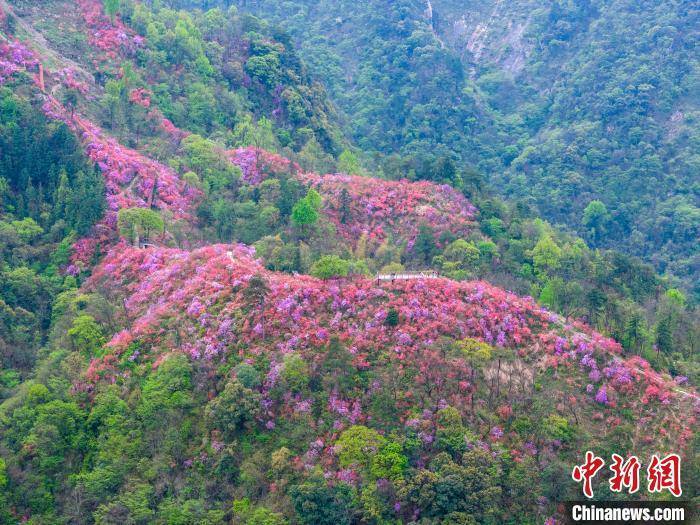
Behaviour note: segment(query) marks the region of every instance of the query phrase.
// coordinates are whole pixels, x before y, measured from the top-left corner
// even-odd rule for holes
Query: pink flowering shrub
[[[349,242],[366,235],[370,247],[375,247],[389,237],[395,240],[405,240],[411,249],[422,223],[428,226],[434,231],[436,239],[443,233],[448,232],[458,237],[465,236],[473,229],[476,209],[455,189],[447,185],[437,185],[431,182],[388,181],[374,178],[339,174],[318,175],[314,174],[304,174],[300,176],[304,182],[316,188],[324,198],[324,208],[340,235]]]
[[[123,294],[130,328],[115,335],[108,345],[108,355],[121,357],[135,340],[146,350],[138,359],[157,361],[174,350],[185,352],[194,360],[215,361],[233,352],[243,356],[265,355],[272,363],[262,394],[275,388],[286,353],[299,355],[314,368],[331,336],[337,336],[352,356],[353,365],[358,369],[372,369],[378,362],[387,363],[399,374],[405,369],[415,370],[415,388],[428,388],[441,398],[441,404],[465,408],[470,389],[471,372],[465,360],[457,357],[446,358],[437,347],[441,341],[474,338],[511,350],[522,362],[538,368],[552,368],[574,388],[579,388],[581,402],[596,410],[607,410],[623,402],[643,407],[643,400],[675,399],[672,382],[651,371],[647,363],[639,358],[622,359],[620,345],[584,327],[575,328],[527,298],[521,298],[483,282],[458,282],[446,279],[381,283],[361,277],[332,281],[268,271],[255,259],[252,249],[244,246],[215,245],[192,251],[162,248],[138,249],[117,246],[95,269],[87,287]],[[336,419],[335,428],[364,422],[362,401],[333,392],[326,408]],[[261,274],[270,286],[262,308],[248,310],[243,293],[252,275]],[[308,409],[304,400],[287,394],[285,414],[297,416]],[[587,388],[589,369],[600,369],[605,383]],[[389,326],[382,322],[389,307],[399,312],[399,325]],[[405,392],[403,405],[407,411],[416,405],[411,392]],[[265,401],[268,421],[274,418],[271,401]],[[568,403],[575,405],[580,399],[572,395]],[[647,388],[649,384],[659,385],[659,391]]]
[[[218,328],[243,303],[240,292],[252,275],[261,271],[269,280],[271,290],[265,314],[265,337],[276,337],[278,349],[283,353],[316,347],[328,342],[329,330],[339,334],[349,343],[358,363],[379,347],[389,348],[398,360],[405,359],[421,347],[430,347],[442,335],[456,338],[477,337],[493,343],[500,337],[504,345],[512,347],[532,345],[537,342],[536,333],[551,326],[548,312],[540,308],[530,299],[522,299],[482,282],[458,283],[443,278],[433,283],[406,281],[390,286],[379,286],[369,279],[353,279],[341,284],[319,280],[308,276],[295,276],[267,271],[253,257],[251,249],[242,246],[232,247],[217,245],[190,252],[171,250],[115,250],[95,271],[95,280],[109,276],[113,285],[122,285],[131,292],[133,285],[138,287],[127,301],[136,316],[141,308],[160,295],[158,318],[163,321],[183,311],[195,324],[208,328],[204,336],[191,343],[190,354],[194,357],[213,357],[226,349],[225,340]],[[262,337],[258,319],[248,318],[237,337],[255,346]],[[395,308],[405,322],[392,330],[381,321],[380,311]],[[226,305],[214,318],[208,310],[210,305],[226,300]],[[137,338],[150,333],[152,325],[137,323],[145,332],[136,331]],[[231,248],[235,254],[233,262],[224,253]]]
[[[174,218],[193,221],[192,206],[201,196],[200,191],[184,183],[172,169],[120,144],[113,138],[108,136],[94,124],[76,114],[72,115],[52,96],[42,107],[46,115],[50,118],[63,121],[81,137],[87,156],[97,165],[104,175],[106,191],[107,211],[102,222],[94,226],[91,237],[78,241],[74,246],[69,271],[75,273],[88,268],[97,251],[106,252],[116,239],[115,235],[118,209],[136,207],[152,207],[170,212]]]
[[[201,193],[195,188],[184,184],[173,170],[131,149],[121,145],[88,120],[68,110],[50,94],[42,109],[49,118],[62,121],[81,137],[87,155],[101,170],[105,179],[108,209],[104,220],[95,227],[90,237],[79,241],[74,246],[69,273],[77,273],[88,268],[98,250],[105,251],[115,241],[116,214],[119,209],[129,207],[153,207],[171,212],[174,218],[194,220],[191,212],[193,203],[201,197]],[[22,70],[38,68],[39,62],[34,53],[18,41],[0,42],[0,84],[13,74]],[[87,84],[77,79],[77,72],[71,68],[64,68],[48,74],[63,86],[74,89],[84,95],[89,91]],[[142,89],[132,91],[130,97],[133,102],[146,107],[150,106],[150,93]],[[164,131],[179,139],[184,135],[158,112],[155,119],[163,123]],[[96,21],[95,9],[101,10],[101,3],[82,1],[78,4],[91,12],[85,20]],[[39,79],[35,77],[35,82],[40,85]]]
[[[66,87],[75,90],[84,95],[88,93],[89,89],[87,84],[77,78],[78,72],[72,68],[64,68],[51,73],[55,80],[61,83]]]
[[[0,42],[0,85],[4,84],[8,78],[20,71],[34,68],[39,64],[33,52],[17,40],[5,41]]]
[[[324,199],[324,211],[342,238],[354,245],[362,236],[366,237],[370,253],[389,237],[397,242],[406,242],[409,249],[413,246],[421,224],[428,226],[433,230],[436,240],[445,232],[458,237],[465,236],[474,228],[475,208],[461,193],[447,185],[439,185],[429,182],[389,181],[375,178],[337,174],[320,175],[312,173],[303,173],[297,165],[284,158],[257,148],[242,148],[229,153],[229,159],[241,168],[244,182],[257,185],[269,175],[291,171],[299,181],[316,189]]]
[[[65,121],[70,127],[80,134],[88,156],[104,173],[107,193],[108,208],[113,214],[121,208],[150,206],[171,211],[176,218],[191,218],[191,205],[199,196],[198,190],[186,186],[172,169],[144,156],[136,151],[121,145],[88,120],[76,115],[71,119],[62,106],[53,98],[43,108],[50,117]],[[107,221],[112,226],[113,217]]]
[[[160,119],[159,126],[160,130],[177,143],[179,143],[182,139],[182,138],[186,137],[189,133],[179,129],[168,119],[160,115]]]
[[[141,106],[145,108],[149,108],[151,104],[151,92],[143,88],[138,88],[130,91],[129,96],[129,100],[133,103]]]
[[[104,13],[102,2],[98,0],[77,0],[77,5],[89,30],[88,38],[91,45],[104,52],[111,59],[115,59],[122,52],[132,53],[143,44],[143,39],[122,23],[117,15],[112,21]]]
[[[228,157],[231,162],[241,168],[243,179],[246,183],[253,185],[257,185],[270,175],[275,175],[292,171],[298,174],[300,167],[287,159],[279,155],[272,153],[260,148],[248,147],[233,150],[228,152]]]

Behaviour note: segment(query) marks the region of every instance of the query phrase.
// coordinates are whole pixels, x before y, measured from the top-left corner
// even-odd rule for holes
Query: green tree
[[[669,301],[669,303],[675,307],[680,309],[685,308],[687,300],[685,294],[677,288],[670,288],[665,292],[666,297]]]
[[[296,393],[302,392],[307,389],[310,379],[309,366],[300,355],[293,354],[287,354],[283,360],[283,368],[280,375],[287,390]]]
[[[93,316],[82,314],[75,318],[70,329],[67,332],[75,348],[89,357],[98,356],[100,350],[106,341],[101,328]]]
[[[436,415],[437,428],[435,437],[438,448],[447,452],[455,459],[460,457],[466,451],[469,444],[476,441],[476,436],[463,425],[462,417],[457,409],[453,407],[447,407],[438,411]]]
[[[200,184],[200,180],[198,176],[195,172],[189,171],[183,175],[182,179],[188,187],[197,188]]]
[[[575,429],[570,424],[566,418],[555,414],[550,414],[547,418],[542,421],[542,432],[544,437],[550,441],[555,439],[565,443],[572,439],[575,433]]]
[[[235,500],[233,506],[233,512],[236,519],[234,523],[244,525],[286,525],[289,523],[282,514],[274,512],[264,507],[252,505],[249,498],[245,498],[240,500]]]
[[[319,213],[322,201],[321,196],[314,189],[309,189],[305,197],[304,197],[297,202],[292,209],[291,217],[294,224],[304,229],[309,226],[315,224],[319,218]]]
[[[168,358],[152,373],[148,376],[142,387],[140,403],[135,410],[147,428],[159,428],[181,421],[193,404],[194,400],[192,394],[192,366],[185,354],[175,354]]]
[[[258,388],[261,384],[261,379],[260,374],[255,367],[247,363],[241,363],[235,367],[236,379],[246,388],[253,389]]]
[[[322,207],[323,200],[320,194],[313,188],[309,188],[305,197],[309,202],[314,209],[318,210]]]
[[[292,209],[291,217],[294,224],[299,227],[304,231],[310,226],[316,223],[319,218],[319,212],[322,201],[321,196],[314,189],[309,189],[305,197],[299,200]]]
[[[280,56],[275,52],[262,55],[251,56],[247,61],[244,67],[250,76],[269,88],[274,88],[277,84],[281,75],[280,66]]]
[[[98,169],[79,170],[74,176],[69,194],[68,204],[65,210],[65,215],[61,217],[80,235],[88,233],[91,227],[102,218],[106,205],[104,179]]]
[[[115,16],[118,12],[120,8],[120,0],[104,0],[104,4],[105,14],[113,21]]]
[[[359,468],[365,471],[370,467],[373,459],[380,451],[387,440],[376,431],[367,427],[360,425],[354,425],[343,432],[338,439],[335,444],[339,460],[341,466],[346,468],[351,467]]]
[[[33,218],[27,217],[21,220],[12,221],[12,226],[23,243],[31,243],[45,231],[43,229]]]
[[[557,295],[559,279],[548,279],[543,285],[538,298],[539,303],[549,308],[556,308],[558,304]]]
[[[656,325],[655,336],[655,343],[658,351],[663,352],[666,354],[670,354],[674,350],[673,331],[673,319],[669,314],[661,318]]]
[[[229,380],[223,390],[218,396],[208,403],[205,409],[205,417],[210,427],[220,430],[228,439],[232,439],[240,432],[252,424],[260,410],[260,394],[252,389],[244,387],[238,380]]]
[[[290,496],[297,515],[302,524],[307,525],[350,525],[353,516],[352,503],[352,488],[342,482],[331,487],[322,479],[312,479],[302,484],[290,488]]]
[[[147,208],[123,208],[118,211],[118,227],[120,235],[132,241],[134,246],[138,246],[141,238],[150,239],[151,235],[155,233],[163,234],[164,230],[164,221],[158,212]]]
[[[320,369],[320,376],[324,385],[329,391],[335,389],[342,393],[350,389],[353,384],[353,376],[356,371],[353,365],[353,355],[341,342],[337,336],[332,336],[329,342],[325,356]]]
[[[328,279],[341,277],[345,277],[348,275],[350,268],[350,262],[343,259],[335,255],[325,255],[320,258],[312,265],[310,273],[315,277],[322,279]]]
[[[391,306],[388,311],[384,323],[385,325],[391,327],[396,327],[400,321],[399,317],[399,313],[397,309]]]
[[[625,348],[638,354],[640,353],[645,336],[646,329],[644,317],[636,310],[629,314],[629,316],[625,324],[623,336],[621,342]]]
[[[395,442],[387,442],[371,460],[370,469],[371,477],[375,479],[388,479],[394,481],[398,480],[402,478],[408,466],[408,459],[403,453],[401,445]]]
[[[74,117],[74,113],[78,103],[79,99],[77,90],[70,88],[66,89],[62,98],[64,106],[69,109],[70,113],[71,119]]]
[[[610,221],[610,215],[607,208],[604,203],[598,200],[593,200],[585,207],[582,219],[582,225],[592,232],[592,239],[597,242],[604,236],[608,222]]]
[[[478,247],[472,242],[461,239],[457,239],[448,245],[445,249],[442,255],[435,258],[434,262],[440,265],[442,273],[455,279],[465,279],[477,265],[481,255]]]
[[[560,267],[562,254],[561,248],[556,244],[550,235],[544,234],[538,241],[532,251],[532,257],[535,269],[538,274],[544,276],[549,272],[557,270]]]
[[[204,191],[208,194],[218,195],[225,191],[234,189],[240,177],[240,169],[227,160],[220,152],[213,142],[196,134],[192,134],[182,139],[182,147],[185,153],[187,167],[199,175]]]
[[[341,191],[339,197],[339,219],[342,224],[346,224],[351,217],[351,208],[352,200],[348,191],[344,186]]]
[[[458,172],[453,160],[447,156],[440,156],[435,162],[432,168],[433,173],[431,178],[437,182],[445,184],[449,184],[457,188],[462,188],[463,182],[461,176]]]
[[[68,175],[64,168],[60,173],[58,185],[54,194],[54,203],[53,214],[55,220],[68,217],[71,209],[72,197],[72,193],[69,180]]]
[[[0,524],[4,525],[8,525],[12,523],[12,517],[10,513],[9,491],[7,490],[8,480],[6,464],[5,460],[0,457]]]
[[[99,506],[95,513],[95,522],[99,525],[115,525],[122,522],[131,523],[135,525],[146,525],[154,521],[154,512],[150,504],[154,497],[154,489],[152,485],[145,483],[137,483],[123,490],[116,498],[115,501]]]
[[[442,518],[449,515],[458,519],[457,524],[466,518],[468,523],[477,523],[492,524],[499,523],[501,488],[499,484],[501,473],[500,463],[492,456],[490,452],[479,447],[475,447],[463,455],[460,464],[451,461],[448,456],[438,456],[432,461],[430,470],[423,469],[412,472],[399,486],[398,491],[399,497],[426,518]],[[447,523],[455,523],[448,520]]]
[[[436,250],[435,237],[434,232],[428,225],[422,224],[419,228],[418,234],[415,241],[414,248],[413,248],[417,258],[422,264],[426,264],[432,260]]]
[[[345,149],[341,154],[338,159],[338,168],[339,172],[348,174],[353,175],[358,175],[362,174],[362,169],[356,156],[351,150]]]

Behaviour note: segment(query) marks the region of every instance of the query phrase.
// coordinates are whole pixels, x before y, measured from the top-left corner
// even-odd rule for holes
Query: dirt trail
[[[15,18],[16,22],[16,27],[15,34],[20,39],[26,41],[34,51],[36,51],[45,67],[49,67],[53,69],[68,68],[72,68],[87,80],[94,81],[94,76],[90,73],[80,64],[56,51],[41,33],[36,29],[24,18],[17,14],[12,6],[5,0],[0,0],[0,8]]]

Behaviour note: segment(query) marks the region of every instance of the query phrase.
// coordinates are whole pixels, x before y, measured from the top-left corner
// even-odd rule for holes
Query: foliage
[[[229,438],[236,436],[238,432],[244,429],[246,425],[252,423],[258,411],[258,397],[255,392],[245,387],[239,381],[228,381],[222,393],[209,403],[204,411],[209,423]]]
[[[367,153],[341,142],[322,88],[312,81],[286,33],[236,9],[183,12],[172,8],[212,7],[213,2],[186,0],[151,2],[78,0],[75,14],[61,15],[62,33],[36,20],[47,15],[30,2],[23,13],[47,37],[37,47],[47,68],[71,55],[81,64],[34,77],[38,55],[11,39],[0,46],[1,78],[13,88],[2,92],[0,138],[36,154],[29,183],[14,162],[25,154],[14,147],[0,181],[2,254],[0,318],[2,362],[0,420],[0,521],[119,523],[285,524],[290,523],[534,523],[557,511],[557,502],[576,497],[567,470],[582,450],[634,449],[641,456],[673,448],[691,465],[695,418],[689,375],[695,375],[693,298],[630,257],[596,249],[540,220],[522,203],[505,203],[488,195],[484,177],[465,160],[478,154],[489,178],[516,174],[504,187],[547,178],[540,144],[552,144],[536,92],[528,109],[504,74],[477,66],[466,76],[440,23],[451,2],[436,2],[432,21],[415,2],[354,5],[352,16],[327,24],[342,36],[364,13],[372,15],[348,43],[366,33],[376,36],[346,68],[359,68],[344,101],[357,109],[346,129],[362,130]],[[620,209],[604,195],[583,192],[570,210],[558,210],[599,247],[615,234]],[[531,23],[540,28],[542,13],[566,20],[544,36],[535,56],[568,46],[567,33],[588,12],[557,4],[532,10]],[[369,270],[439,269],[439,279],[374,281]],[[323,10],[287,20],[293,36],[301,24],[328,14]],[[245,9],[293,10],[298,2],[262,2]],[[42,89],[46,119],[24,102]],[[15,343],[43,349],[37,366]],[[606,162],[582,139],[588,162],[603,166]],[[40,156],[53,141],[57,157],[46,165]],[[631,415],[643,419],[645,436],[634,432]],[[158,246],[142,247],[141,239],[157,232]],[[325,175],[305,171],[302,166],[348,173]],[[337,70],[326,79],[337,98]],[[316,44],[340,50],[343,38]],[[329,54],[308,56],[317,69]],[[559,104],[545,109],[566,121]],[[390,85],[392,97],[370,98]],[[681,222],[692,229],[692,209]],[[568,147],[561,160],[579,154]],[[118,241],[119,231],[136,245]]]
[[[324,175],[304,174],[301,179],[316,188],[324,200],[324,210],[341,236],[354,245],[361,236],[366,235],[370,253],[374,252],[384,240],[389,238],[405,243],[410,250],[415,244],[421,225],[427,224],[433,228],[431,236],[435,239],[448,232],[453,235],[465,234],[472,228],[475,209],[463,196],[448,186],[438,186],[429,182],[409,183],[405,181],[387,181],[375,178],[343,175]]]
[[[100,326],[92,316],[83,313],[74,319],[72,327],[68,330],[67,334],[71,339],[76,349],[91,357],[97,354],[101,347],[106,342]]]
[[[153,210],[145,208],[124,208],[119,210],[117,224],[121,235],[126,238],[132,241],[135,246],[138,246],[140,239],[150,240],[152,234],[162,234],[164,230],[164,224],[163,220],[157,212]]]
[[[101,217],[105,206],[103,180],[82,152],[79,143],[65,124],[50,122],[41,111],[18,92],[0,88],[0,149],[4,152],[0,161],[0,297],[0,367],[9,373],[14,369],[26,373],[31,368],[37,348],[43,343],[50,322],[51,304],[58,294],[75,283],[59,274],[69,265],[68,249],[77,234],[85,235]],[[11,51],[16,60],[27,62],[26,54],[20,46]]]
[[[644,258],[662,272],[675,274],[689,283],[696,282],[692,252],[698,229],[697,189],[693,173],[697,170],[698,106],[691,94],[697,90],[698,62],[692,51],[696,18],[684,3],[662,2],[634,5],[624,2],[539,3],[528,0],[484,2],[467,10],[458,0],[432,2],[428,13],[424,2],[394,1],[389,8],[376,2],[350,3],[263,0],[234,2],[240,9],[283,25],[300,48],[313,73],[324,80],[334,102],[345,116],[344,130],[374,161],[374,167],[392,178],[408,174],[472,191],[487,184],[501,195],[523,199],[551,222],[565,224],[597,247],[613,248]]]
[[[326,255],[328,256],[323,256],[312,265],[310,274],[321,279],[328,279],[332,278],[345,277],[348,275],[350,268],[350,263],[334,255]]]
[[[346,468],[351,467],[368,469],[372,463],[374,458],[380,451],[385,443],[385,439],[375,431],[363,426],[357,425],[349,428],[342,433],[336,442],[340,466]]]
[[[319,211],[321,203],[321,197],[315,190],[310,189],[304,198],[300,199],[293,207],[291,217],[294,224],[302,228],[310,226],[316,223],[319,218]]]
[[[291,488],[290,494],[296,511],[301,523],[308,525],[314,524],[323,525],[350,525],[351,521],[351,491],[349,486],[343,483],[333,486],[329,486],[322,480],[315,480]]]
[[[269,148],[282,145],[300,151],[310,140],[319,142],[324,150],[335,153],[341,140],[340,133],[333,123],[334,110],[328,102],[321,86],[314,82],[301,63],[288,39],[253,17],[239,15],[235,9],[200,12],[175,11],[160,4],[152,5],[128,2],[128,6],[121,10],[122,19],[135,29],[143,43],[136,61],[138,67],[148,74],[150,83],[154,86],[152,99],[167,119],[177,127],[204,134],[232,129],[228,137],[237,146],[251,146]]]

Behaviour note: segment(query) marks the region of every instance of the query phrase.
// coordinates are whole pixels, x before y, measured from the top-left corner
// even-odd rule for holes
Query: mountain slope
[[[295,523],[552,523],[560,502],[580,494],[569,473],[581,450],[643,456],[674,451],[684,455],[684,490],[697,494],[697,395],[684,376],[658,371],[636,354],[634,330],[623,346],[576,321],[565,319],[526,298],[468,276],[500,265],[499,248],[527,253],[533,283],[556,278],[559,271],[590,277],[578,262],[608,267],[615,289],[627,302],[657,293],[666,297],[669,319],[679,324],[684,296],[623,260],[592,252],[580,241],[563,236],[540,221],[513,221],[508,228],[536,231],[534,236],[506,237],[505,222],[478,210],[455,188],[430,182],[390,181],[354,175],[308,173],[293,161],[249,143],[236,145],[185,120],[182,129],[165,117],[168,97],[149,96],[156,78],[171,71],[176,86],[187,58],[146,71],[120,45],[137,37],[116,18],[110,22],[94,2],[81,2],[96,59],[85,66],[114,76],[104,85],[46,65],[40,49],[11,40],[0,46],[3,78],[31,107],[56,121],[57,129],[79,135],[72,145],[82,149],[104,179],[106,211],[95,227],[81,228],[72,261],[57,259],[61,271],[75,274],[53,300],[48,339],[28,380],[7,388],[0,410],[0,523]],[[388,270],[430,264],[455,277],[378,283],[366,275],[388,263]],[[124,120],[106,118],[93,96],[127,95],[106,100]],[[186,23],[187,16],[135,5],[149,16]],[[212,242],[226,237],[254,242],[256,247]],[[595,486],[599,497],[612,497],[602,475]],[[521,262],[504,250],[503,264]],[[154,50],[148,40],[137,41],[140,49]],[[268,269],[284,262],[286,272]]]
[[[382,2],[300,2],[234,2],[239,8],[272,19],[286,28],[305,52],[316,75],[324,79],[336,103],[349,116],[346,127],[365,150],[419,158],[415,170],[421,178],[435,175],[421,165],[441,155],[451,155],[463,164],[478,166],[498,192],[530,202],[544,217],[579,233],[595,246],[615,248],[644,257],[660,270],[680,277],[690,285],[697,281],[698,191],[697,145],[698,139],[698,62],[695,52],[699,12],[692,2],[528,2],[480,1],[468,5],[450,0],[393,2],[388,12]],[[591,202],[601,201],[606,208],[595,205],[586,212]],[[197,6],[198,2],[178,2],[184,6]]]

